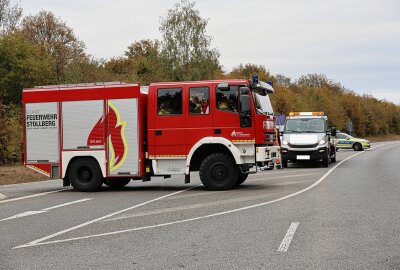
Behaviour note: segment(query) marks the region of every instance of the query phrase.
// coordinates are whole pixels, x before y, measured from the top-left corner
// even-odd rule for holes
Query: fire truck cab
[[[127,184],[131,179],[147,181],[156,176],[168,178],[172,175],[185,175],[185,183],[190,182],[190,172],[199,171],[201,181],[208,190],[222,190],[232,188],[244,182],[249,174],[257,172],[257,166],[264,166],[278,158],[280,154],[280,147],[276,145],[275,126],[274,118],[268,95],[274,91],[269,84],[256,80],[239,80],[153,83],[146,87],[131,83],[105,83],[51,86],[24,89],[23,94],[24,124],[24,162],[26,166],[43,173],[53,178],[62,178],[65,186],[71,184],[78,191],[97,191],[103,183],[112,187],[121,187]]]

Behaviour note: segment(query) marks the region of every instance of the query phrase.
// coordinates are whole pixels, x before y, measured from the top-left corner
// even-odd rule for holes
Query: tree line
[[[208,20],[202,18],[194,3],[188,0],[182,0],[169,9],[167,15],[161,18],[159,28],[161,40],[144,39],[132,42],[120,56],[107,59],[97,59],[87,53],[84,42],[80,40],[66,22],[49,11],[41,11],[37,14],[24,16],[22,8],[17,5],[12,6],[8,0],[0,0],[0,164],[19,162],[22,156],[21,97],[22,89],[42,85],[110,81],[119,81],[138,82],[144,85],[159,81],[179,81],[236,78],[250,79],[254,74],[258,74],[261,80],[273,80],[276,92],[270,97],[276,114],[287,114],[291,111],[323,111],[330,117],[331,124],[344,131],[349,120],[353,122],[355,133],[360,136],[400,134],[400,107],[387,101],[383,101],[367,95],[358,95],[322,74],[307,74],[294,81],[283,75],[273,75],[262,65],[250,64],[239,64],[229,72],[225,72],[219,60],[220,52],[211,46],[212,37],[208,35],[206,31]]]

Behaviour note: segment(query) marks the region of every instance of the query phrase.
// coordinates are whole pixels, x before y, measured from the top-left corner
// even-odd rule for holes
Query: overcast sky
[[[196,6],[202,17],[210,19],[206,32],[213,37],[213,47],[217,48],[221,54],[220,61],[227,72],[241,63],[251,63],[263,65],[273,74],[282,74],[295,80],[301,75],[309,73],[322,73],[349,89],[361,94],[371,94],[381,99],[385,99],[400,105],[400,1],[395,0],[238,0],[197,0]],[[165,17],[168,10],[179,0],[79,0],[12,0],[11,2],[20,4],[24,11],[24,15],[35,14],[41,10],[51,11],[68,24],[86,45],[88,53],[97,58],[108,58],[116,56],[122,56],[127,47],[134,41],[144,39],[160,39],[159,26],[161,17]]]

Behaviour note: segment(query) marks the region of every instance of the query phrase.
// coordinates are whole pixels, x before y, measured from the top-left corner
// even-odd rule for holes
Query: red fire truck
[[[144,87],[134,83],[103,83],[53,86],[44,86],[23,90],[24,132],[24,164],[28,167],[56,179],[62,178],[64,186],[71,185],[78,191],[96,191],[104,184],[113,187],[121,187],[133,180],[147,181],[156,176],[168,178],[172,175],[185,175],[185,183],[190,183],[190,172],[199,171],[200,178],[205,187],[210,190],[222,190],[232,188],[244,182],[249,174],[257,172],[257,168],[272,162],[280,155],[279,148],[276,144],[275,125],[268,94],[273,92],[273,88],[268,84],[254,79],[253,81],[243,80],[233,80],[153,83],[149,86]]]

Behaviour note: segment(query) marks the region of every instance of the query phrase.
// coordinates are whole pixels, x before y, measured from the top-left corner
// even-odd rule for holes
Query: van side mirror
[[[336,127],[331,127],[331,132],[330,130],[331,136],[336,136],[337,132]]]

